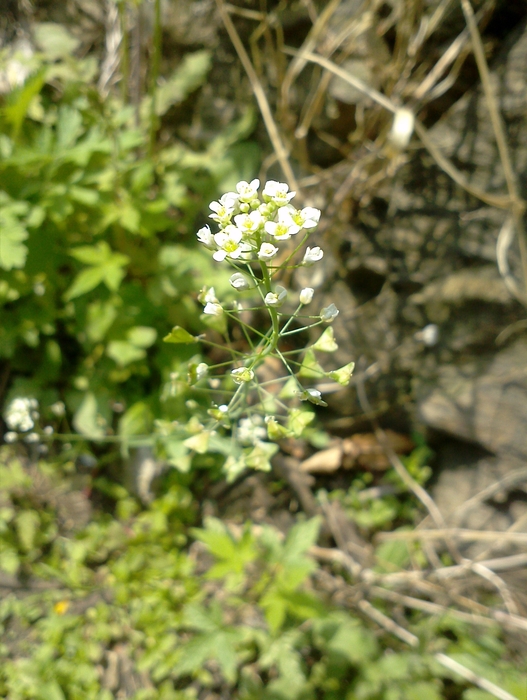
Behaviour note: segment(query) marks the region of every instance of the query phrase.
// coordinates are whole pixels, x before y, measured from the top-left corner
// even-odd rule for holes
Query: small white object
[[[435,324],[427,324],[422,330],[417,332],[414,336],[416,340],[420,341],[428,347],[432,347],[438,343],[439,337],[439,327]]]
[[[299,296],[299,300],[301,304],[306,305],[310,303],[312,301],[314,293],[314,289],[309,287],[305,287],[307,288],[302,289]]]
[[[281,306],[284,302],[287,295],[287,292],[285,288],[281,286],[277,286],[275,292],[270,292],[265,296],[264,303],[268,306],[273,307],[277,307]]]
[[[324,254],[322,250],[319,246],[312,247],[314,248],[307,247],[304,257],[302,261],[302,265],[309,266],[321,260]]]
[[[388,136],[388,139],[392,146],[402,151],[408,146],[414,130],[415,124],[415,117],[412,111],[406,108],[401,108],[396,111],[394,117],[393,124]]]

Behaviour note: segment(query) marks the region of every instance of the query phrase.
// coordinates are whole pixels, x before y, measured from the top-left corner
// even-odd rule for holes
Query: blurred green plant
[[[137,689],[129,696],[137,700],[192,700],[213,693],[238,700],[315,700],[318,696],[334,700],[392,700],[455,697],[465,700],[490,700],[491,696],[469,686],[434,660],[434,653],[443,652],[521,699],[525,700],[524,671],[509,659],[498,627],[474,633],[475,628],[448,615],[432,618],[415,613],[408,626],[422,641],[422,649],[408,651],[401,643],[371,630],[371,624],[333,604],[313,584],[311,576],[319,567],[308,552],[317,539],[320,519],[299,521],[285,537],[271,526],[229,525],[210,517],[203,527],[192,527],[196,517],[193,497],[185,483],[188,477],[172,470],[163,495],[142,510],[122,487],[100,484],[113,503],[115,515],[95,514],[90,523],[77,531],[68,530],[56,507],[38,497],[44,483],[46,494],[58,487],[63,495],[73,487],[71,467],[60,473],[57,467],[42,462],[30,473],[12,453],[13,447],[4,447],[0,455],[0,574],[25,573],[25,578],[13,581],[0,600],[0,696],[15,700],[41,700],[75,698],[110,700],[117,690],[107,669],[120,658]]]
[[[236,150],[255,124],[250,110],[198,152],[175,139],[160,149],[150,147],[152,90],[143,98],[137,123],[135,109],[114,95],[102,100],[95,86],[97,65],[94,56],[76,60],[71,56],[79,42],[62,26],[49,23],[34,27],[39,52],[29,60],[30,77],[4,97],[0,107],[0,296],[3,322],[0,327],[0,360],[9,383],[5,406],[14,399],[28,397],[38,401],[41,419],[35,430],[48,426],[71,442],[73,429],[88,440],[120,439],[126,449],[137,434],[154,443],[157,419],[161,421],[158,439],[167,444],[166,457],[182,469],[189,468],[189,451],[166,439],[172,420],[188,421],[185,392],[175,392],[174,376],[192,353],[185,347],[173,352],[160,342],[167,328],[178,323],[199,331],[199,315],[193,298],[204,276],[222,290],[228,288],[227,278],[195,244],[193,231],[204,200],[243,176]],[[155,93],[155,120],[202,85],[210,68],[210,52],[198,51],[188,55]],[[60,416],[51,408],[61,401],[67,410]]]

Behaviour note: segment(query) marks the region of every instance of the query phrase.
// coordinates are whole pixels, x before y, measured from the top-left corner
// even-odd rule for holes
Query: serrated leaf
[[[112,254],[112,250],[106,241],[99,241],[98,245],[81,245],[76,248],[72,248],[69,252],[72,258],[87,265],[101,265],[109,260]]]
[[[317,541],[322,519],[318,516],[304,522],[297,523],[288,533],[284,547],[284,552],[286,556],[293,557],[303,554]]]
[[[181,64],[170,78],[156,90],[155,109],[157,116],[163,116],[172,105],[182,102],[189,94],[200,86],[204,81],[211,65],[211,52],[206,50],[201,50],[185,56]]]
[[[89,267],[78,274],[69,288],[64,295],[65,301],[70,301],[93,290],[103,281],[105,274],[104,268],[100,267]]]
[[[5,270],[20,269],[24,267],[26,260],[28,251],[27,246],[22,243],[28,238],[28,233],[18,220],[12,217],[5,217],[0,211],[0,267]]]
[[[198,338],[194,337],[186,330],[179,326],[175,326],[169,334],[163,338],[163,341],[168,343],[183,344],[187,344],[191,343],[198,342]]]

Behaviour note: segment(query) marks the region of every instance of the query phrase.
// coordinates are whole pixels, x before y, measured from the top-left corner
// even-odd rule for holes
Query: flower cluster
[[[37,433],[31,432],[39,418],[38,403],[36,399],[25,397],[17,397],[10,402],[4,414],[4,419],[6,424],[9,429],[4,435],[4,441],[7,443],[15,442],[18,438],[20,433],[25,433],[24,438],[26,442],[37,442],[39,438]]]
[[[10,430],[15,431],[26,432],[34,428],[35,422],[39,418],[38,407],[38,402],[32,398],[20,397],[12,400],[5,411],[4,418],[7,425]]]
[[[213,258],[217,261],[241,262],[262,261],[267,263],[275,259],[280,250],[279,243],[288,240],[303,231],[308,233],[317,226],[321,213],[318,209],[309,206],[297,211],[290,203],[296,193],[290,192],[287,184],[268,180],[262,191],[262,199],[257,195],[261,184],[257,178],[248,183],[243,180],[236,185],[236,192],[229,192],[209,205],[213,213],[209,216],[218,224],[220,231],[213,233],[208,225],[200,229],[197,234],[198,240],[213,251]],[[319,260],[324,256],[319,246],[306,251],[302,264],[309,265]]]
[[[190,437],[183,444],[194,452],[203,453],[215,439],[216,430],[220,427],[231,432],[233,446],[224,468],[231,479],[244,468],[267,469],[277,442],[286,437],[299,437],[315,416],[304,404],[326,406],[321,391],[333,382],[344,386],[348,384],[353,368],[353,362],[331,372],[325,371],[315,353],[335,352],[337,346],[331,326],[325,329],[316,342],[307,348],[295,346],[290,337],[302,331],[332,323],[340,311],[332,303],[312,313],[316,289],[306,286],[293,296],[280,275],[286,270],[311,266],[322,260],[324,253],[318,245],[307,246],[307,240],[319,223],[322,212],[314,207],[295,208],[292,203],[295,195],[284,182],[269,181],[260,189],[259,179],[238,182],[235,192],[229,192],[210,204],[210,217],[219,228],[215,233],[208,224],[198,231],[197,238],[211,253],[214,260],[235,268],[229,280],[232,287],[245,301],[220,302],[213,287],[204,286],[197,299],[203,304],[203,322],[224,338],[222,342],[202,336],[196,338],[177,325],[165,339],[169,343],[203,342],[215,347],[224,361],[208,366],[199,355],[190,362],[187,371],[188,385],[211,392],[217,400],[206,413],[215,421],[207,427],[194,416],[189,424]],[[284,376],[266,380],[265,364],[269,360],[284,367]],[[241,329],[243,341],[237,348],[231,344],[230,327],[236,324]],[[261,328],[262,315],[251,314],[264,308],[268,314],[268,327]],[[324,384],[306,387],[303,380],[324,380]],[[255,305],[250,302],[259,297],[261,302]]]

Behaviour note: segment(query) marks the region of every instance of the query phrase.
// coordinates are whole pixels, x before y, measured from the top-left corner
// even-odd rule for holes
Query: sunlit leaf
[[[187,331],[179,326],[175,326],[169,334],[163,338],[163,341],[168,343],[183,344],[187,344],[197,342],[198,338],[194,337]]]

